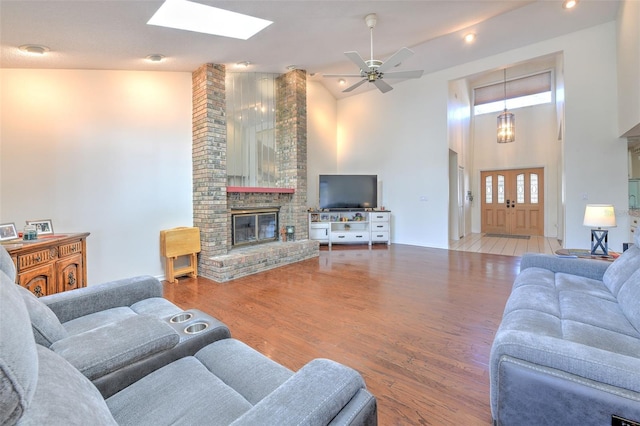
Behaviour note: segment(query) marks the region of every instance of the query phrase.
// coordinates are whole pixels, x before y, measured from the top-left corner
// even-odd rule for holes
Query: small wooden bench
[[[165,258],[165,279],[173,284],[178,281],[176,277],[187,275],[190,277],[197,277],[197,253],[201,252],[200,239],[200,232],[198,227],[179,227],[160,231],[161,249],[161,253]],[[180,256],[189,256],[189,265],[182,267],[176,269],[174,263]]]

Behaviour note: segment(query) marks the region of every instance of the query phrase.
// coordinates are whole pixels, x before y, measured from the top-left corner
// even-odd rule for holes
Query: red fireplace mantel
[[[227,193],[294,193],[296,189],[292,188],[286,188],[264,187],[249,187],[231,186],[227,186]]]

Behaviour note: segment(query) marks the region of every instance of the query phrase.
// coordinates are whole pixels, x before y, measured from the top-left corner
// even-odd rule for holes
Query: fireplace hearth
[[[271,208],[256,208],[231,210],[231,226],[232,244],[233,248],[277,241],[279,236],[278,229],[278,222],[279,208],[273,207]]]

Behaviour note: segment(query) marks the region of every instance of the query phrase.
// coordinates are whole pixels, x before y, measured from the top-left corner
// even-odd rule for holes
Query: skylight
[[[246,40],[274,22],[201,4],[184,0],[166,0],[146,24],[203,33]]]

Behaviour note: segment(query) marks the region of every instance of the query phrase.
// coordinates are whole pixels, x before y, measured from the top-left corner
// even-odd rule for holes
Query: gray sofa
[[[640,240],[637,234],[634,244],[612,263],[600,260],[558,257],[551,255],[527,254],[522,257],[521,270],[515,281],[492,346],[490,358],[491,410],[495,425],[545,425],[549,424],[596,425],[623,425],[623,421],[614,417],[640,422]]]
[[[257,352],[241,342],[231,338],[218,340],[206,346],[191,356],[185,356],[150,373],[106,399],[90,380],[64,358],[49,348],[37,344],[23,292],[4,272],[0,271],[0,424],[5,425],[90,425],[247,425],[377,425],[377,401],[367,390],[360,374],[350,368],[326,359],[315,359],[296,372],[291,371]],[[113,345],[119,343],[110,338]]]
[[[29,313],[36,343],[49,348],[63,357],[93,382],[105,397],[110,396],[151,372],[180,358],[194,354],[209,343],[230,337],[229,329],[220,321],[200,311],[194,310],[185,311],[162,297],[163,291],[162,284],[152,276],[139,276],[37,298],[30,291],[17,286]],[[0,270],[14,282],[16,275],[15,265],[6,250],[0,246]],[[185,332],[194,328],[197,323],[198,332]]]

